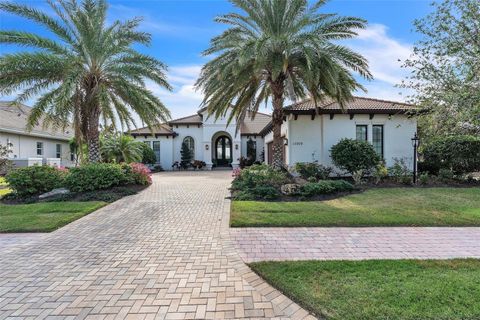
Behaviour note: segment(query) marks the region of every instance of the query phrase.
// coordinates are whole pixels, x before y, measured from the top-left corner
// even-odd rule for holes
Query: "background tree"
[[[476,0],[445,0],[441,2],[432,4],[434,11],[427,16],[414,22],[415,29],[423,37],[415,44],[412,56],[405,63],[404,67],[412,71],[411,75],[402,83],[401,87],[412,89],[411,102],[420,106],[422,110],[419,116],[419,124],[423,137],[429,140],[439,135],[466,134],[480,134],[480,2]]]
[[[188,146],[186,142],[183,142],[181,146],[181,151],[180,149],[181,157],[181,167],[184,168],[188,168],[192,161],[194,156],[191,150]]]
[[[100,161],[99,144],[99,125],[101,120],[105,126],[113,124],[129,128],[135,123],[131,113],[136,112],[140,119],[150,127],[170,118],[170,113],[160,100],[144,86],[146,78],[161,86],[170,89],[165,74],[166,66],[152,57],[142,54],[133,47],[137,44],[148,45],[152,39],[149,34],[137,30],[141,20],[137,18],[122,22],[118,20],[107,26],[107,4],[105,0],[84,0],[80,3],[74,0],[47,1],[55,16],[51,16],[37,9],[9,2],[0,2],[0,9],[25,18],[47,29],[56,36],[51,38],[28,32],[5,30],[0,30],[0,43],[30,47],[37,50],[5,54],[0,57],[0,94],[9,94],[20,91],[17,101],[23,101],[35,96],[39,95],[28,120],[29,128],[38,123],[40,118],[44,125],[61,128],[73,122],[78,143],[88,144],[88,159],[93,162]]]
[[[250,110],[253,118],[263,102],[267,105],[270,97],[273,105],[273,164],[277,169],[283,166],[282,160],[283,144],[280,131],[283,120],[283,109],[285,98],[294,101],[310,96],[316,103],[328,97],[338,101],[342,105],[351,98],[354,90],[363,88],[353,77],[349,70],[355,71],[365,78],[371,78],[366,59],[348,48],[339,44],[338,40],[347,39],[356,36],[355,29],[366,27],[365,20],[353,17],[344,17],[333,14],[322,14],[317,11],[326,1],[317,1],[310,7],[307,0],[230,0],[242,13],[232,13],[217,17],[216,21],[231,26],[220,35],[212,39],[210,47],[203,54],[216,56],[203,67],[196,86],[202,89],[204,96],[203,104],[207,106],[208,112],[218,118],[225,115],[231,110],[228,120],[236,119],[238,126]]]
[[[118,134],[108,135],[101,139],[101,150],[102,158],[107,162],[114,162],[119,163],[124,162],[128,163],[135,162],[139,162],[142,160],[143,150],[144,143],[136,140],[132,137],[128,135]]]

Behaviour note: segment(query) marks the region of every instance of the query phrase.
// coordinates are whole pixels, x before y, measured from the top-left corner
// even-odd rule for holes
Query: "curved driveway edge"
[[[7,252],[0,252],[0,319],[15,317],[27,319],[163,319],[290,318],[298,319],[313,318],[307,312],[267,284],[244,264],[236,252],[228,228],[230,202],[227,198],[231,179],[230,172],[172,172],[153,175],[153,185],[137,195],[127,197],[100,209],[32,243],[10,246]]]

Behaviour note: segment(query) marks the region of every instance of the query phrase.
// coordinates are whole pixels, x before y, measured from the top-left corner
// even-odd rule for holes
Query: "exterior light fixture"
[[[415,184],[417,180],[417,165],[418,151],[418,147],[420,143],[420,140],[417,134],[417,132],[415,132],[415,134],[413,138],[411,138],[413,148],[414,148],[413,167],[413,183]]]
[[[284,138],[284,145],[287,146],[288,146],[288,139],[286,138]]]
[[[235,150],[238,150],[238,144],[235,144]]]
[[[209,151],[207,150],[209,150],[209,146],[207,143],[205,146],[205,150]]]

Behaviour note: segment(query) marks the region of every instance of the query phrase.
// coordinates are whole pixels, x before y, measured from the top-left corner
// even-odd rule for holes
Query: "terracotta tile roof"
[[[399,102],[363,97],[354,97],[353,101],[346,102],[346,112],[384,113],[395,112],[404,112],[417,109],[414,105]],[[286,113],[298,111],[313,111],[316,109],[313,100],[309,99],[286,107],[285,108]],[[340,104],[330,99],[325,99],[325,101],[316,103],[321,113],[333,113],[342,111]]]
[[[171,130],[167,124],[161,124],[153,128],[153,134],[152,131],[147,127],[145,127],[129,131],[128,133],[134,136],[149,135],[163,135],[167,136],[172,135],[172,136],[176,135],[174,131]]]
[[[240,131],[242,135],[259,135],[262,130],[269,124],[271,120],[271,116],[263,113],[259,113],[257,112],[254,119],[252,121],[250,113],[247,115],[244,120],[240,127]]]
[[[12,102],[2,101],[4,102],[0,102],[0,132],[7,132],[53,139],[66,140],[70,140],[74,135],[74,129],[69,126],[63,130],[50,127],[46,128],[42,127],[41,123],[33,127],[31,131],[26,130],[27,119],[30,114],[32,109],[26,105],[20,104],[13,105]]]
[[[168,122],[168,124],[172,125],[173,124],[202,124],[203,122],[202,116],[198,114],[188,116],[173,120]]]

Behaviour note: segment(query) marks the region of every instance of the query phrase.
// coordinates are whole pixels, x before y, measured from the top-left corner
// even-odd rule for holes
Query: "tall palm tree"
[[[48,4],[55,14],[51,16],[39,10],[23,5],[7,2],[0,3],[0,9],[27,19],[46,28],[55,37],[48,37],[28,32],[5,30],[0,30],[0,43],[30,47],[37,50],[6,54],[0,57],[0,94],[9,94],[20,91],[17,100],[22,101],[40,95],[33,107],[28,123],[29,128],[41,121],[44,125],[60,128],[73,123],[77,139],[88,146],[88,159],[93,162],[100,161],[99,142],[99,123],[119,125],[128,129],[135,123],[131,112],[138,114],[139,118],[151,127],[170,118],[170,113],[160,100],[145,86],[145,81],[149,80],[165,88],[170,89],[165,76],[166,66],[161,62],[134,49],[133,45],[138,44],[148,45],[151,40],[151,35],[137,30],[141,20],[137,18],[122,22],[117,20],[108,25],[106,17],[108,6],[105,0],[84,0],[80,3],[75,0],[63,0],[53,1],[47,0]]]
[[[307,0],[229,0],[242,12],[228,14],[217,17],[216,21],[230,26],[226,31],[211,40],[210,47],[203,54],[216,56],[203,67],[196,86],[204,92],[204,104],[207,108],[208,112],[218,118],[225,115],[231,110],[229,121],[236,118],[238,125],[249,112],[253,117],[263,101],[266,105],[271,98],[273,109],[272,119],[273,129],[273,165],[277,168],[283,167],[282,155],[283,151],[283,142],[281,136],[281,127],[283,120],[283,106],[285,99],[295,101],[309,97],[316,103],[328,97],[337,101],[343,106],[352,96],[352,92],[358,89],[365,90],[354,78],[350,71],[354,71],[364,78],[371,79],[366,59],[348,48],[338,44],[338,40],[356,37],[356,29],[365,28],[366,21],[353,17],[344,17],[333,14],[322,14],[317,11],[326,1],[321,0],[310,6]]]

